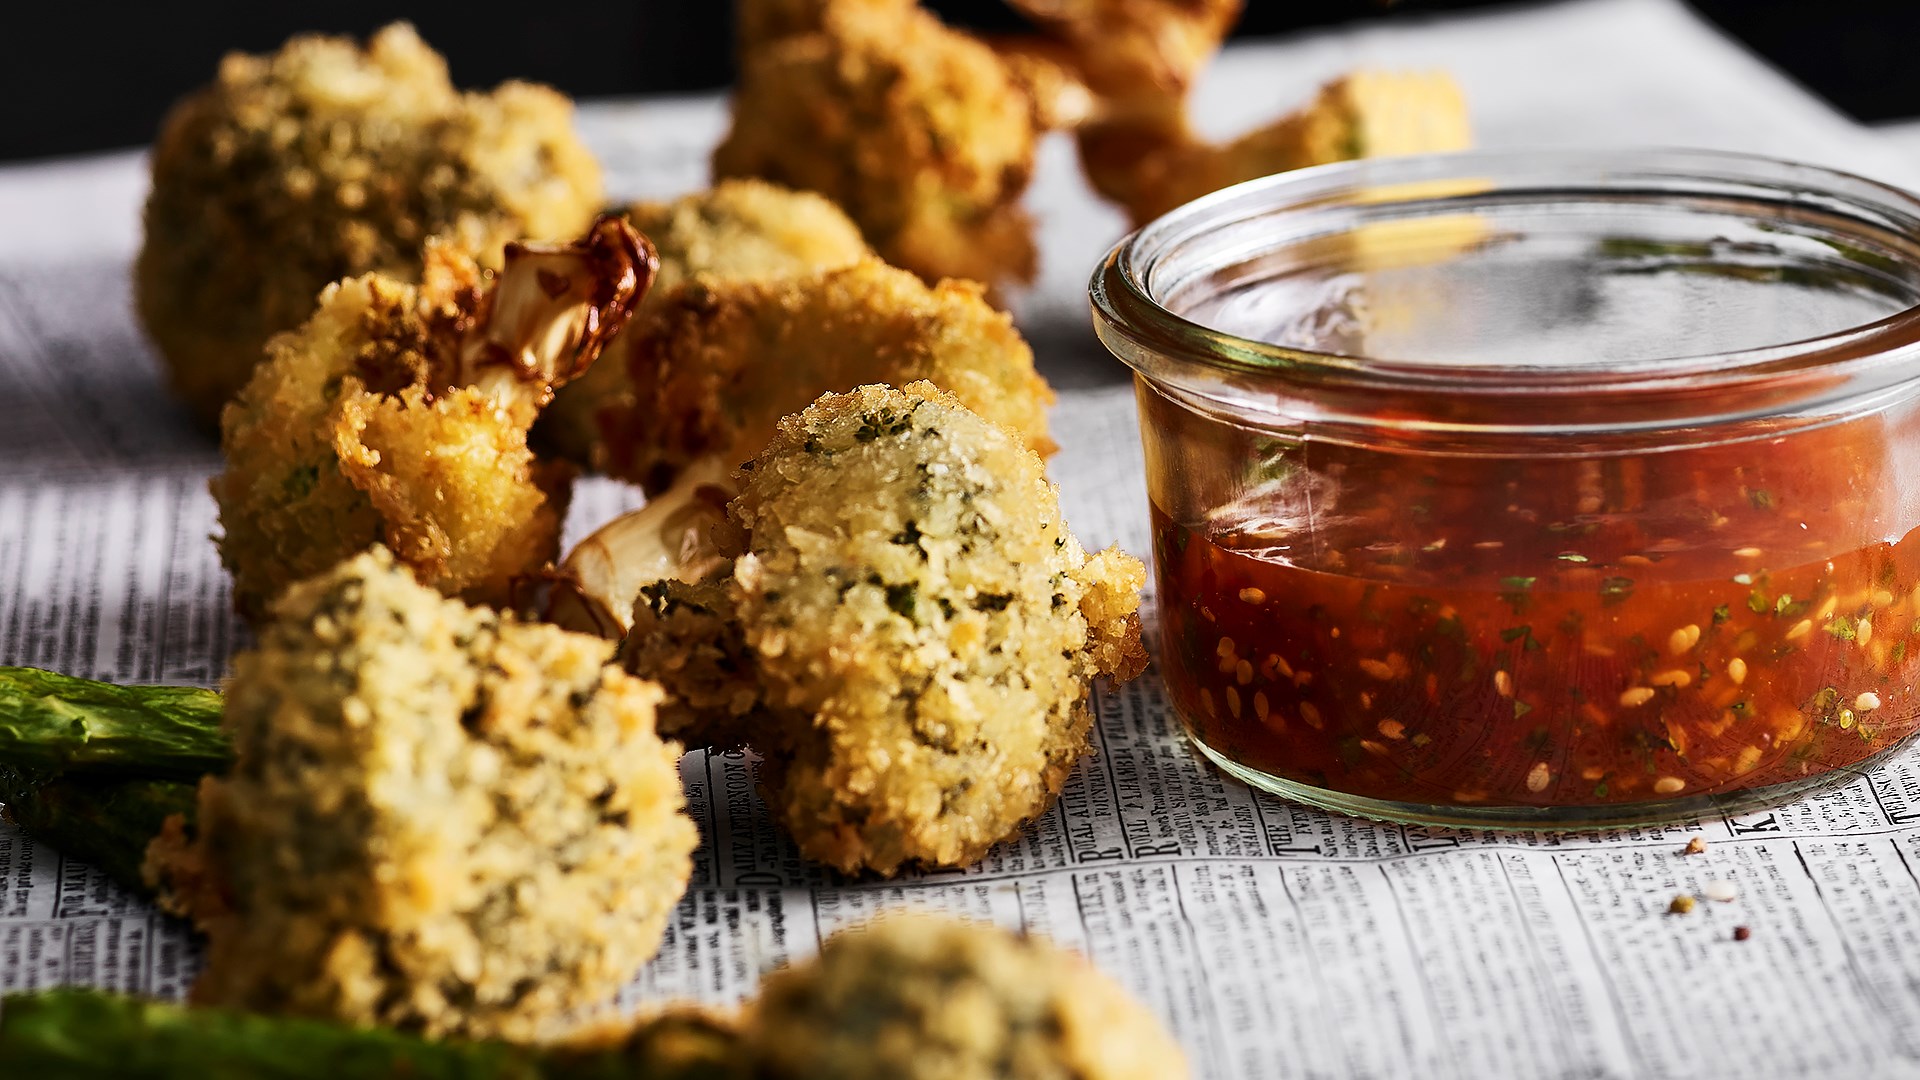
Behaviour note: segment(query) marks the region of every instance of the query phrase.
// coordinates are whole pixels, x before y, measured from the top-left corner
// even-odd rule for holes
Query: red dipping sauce
[[[1844,175],[1730,155],[1622,154],[1464,155],[1340,166],[1257,181],[1179,210],[1126,241],[1094,278],[1096,323],[1109,347],[1135,368],[1152,511],[1160,622],[1157,660],[1197,749],[1241,779],[1303,802],[1376,817],[1432,823],[1547,828],[1662,821],[1769,805],[1858,775],[1920,726],[1920,202]]]

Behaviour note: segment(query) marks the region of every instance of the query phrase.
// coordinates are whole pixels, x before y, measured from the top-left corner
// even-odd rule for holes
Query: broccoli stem
[[[220,728],[222,705],[218,693],[198,688],[155,686],[123,686],[23,667],[0,667],[0,764],[28,773],[47,777],[75,773],[116,773],[138,777],[195,779],[205,773],[225,771],[232,758],[231,742]]]
[[[722,564],[711,537],[712,527],[726,521],[725,506],[737,493],[729,465],[710,455],[690,464],[668,489],[648,500],[644,506],[615,518],[578,543],[551,577],[549,591],[541,607],[541,618],[563,628],[619,641],[631,627],[633,607],[643,587],[664,579],[696,582]]]
[[[142,865],[148,845],[169,815],[182,814],[190,825],[195,815],[196,783],[184,780],[85,775],[44,779],[0,765],[0,799],[10,819],[32,837],[94,867],[134,894],[152,899],[153,889],[143,880]]]

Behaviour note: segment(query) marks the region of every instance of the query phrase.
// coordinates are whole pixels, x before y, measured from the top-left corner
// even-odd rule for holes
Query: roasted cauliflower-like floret
[[[517,577],[535,571],[556,556],[566,477],[541,466],[527,446],[528,430],[556,387],[584,370],[646,289],[654,260],[644,241],[617,219],[604,219],[573,245],[509,245],[505,269],[492,285],[471,261],[436,247],[423,285],[417,287],[371,274],[330,286],[311,320],[270,343],[268,359],[222,418],[226,470],[212,482],[224,534],[219,539],[222,560],[233,573],[236,607],[252,619],[289,583],[320,572],[376,542],[385,543],[426,585],[476,602],[505,603]]]
[[[609,468],[614,473],[658,492],[701,457],[716,457],[729,469],[760,451],[781,417],[801,409],[820,395],[871,383],[902,384],[924,378],[953,393],[969,408],[1020,433],[1026,443],[1043,454],[1054,450],[1045,418],[1054,394],[1034,367],[1033,352],[1005,314],[988,304],[977,285],[949,281],[930,288],[910,274],[872,258],[845,268],[771,281],[696,281],[659,301],[646,321],[625,333],[607,362],[624,361],[634,386],[633,408],[610,425]]]
[[[628,221],[655,245],[661,268],[640,312],[644,313],[694,276],[722,280],[770,280],[851,265],[870,253],[857,227],[837,206],[816,193],[793,191],[757,180],[725,180],[711,189],[667,202],[639,202],[626,210]],[[609,345],[609,361],[595,364],[583,377],[560,390],[535,431],[536,441],[579,465],[606,469],[606,425],[628,422],[635,401],[627,365],[614,359],[628,352],[621,340]],[[641,332],[644,317],[629,325],[622,338]]]

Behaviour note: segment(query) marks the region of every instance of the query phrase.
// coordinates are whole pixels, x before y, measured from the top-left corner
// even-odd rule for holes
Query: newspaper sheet
[[[1661,828],[1560,836],[1456,832],[1348,820],[1259,795],[1199,764],[1185,746],[1155,674],[1098,697],[1098,748],[1043,819],[969,870],[880,881],[843,879],[803,860],[760,805],[748,756],[690,753],[681,768],[702,840],[694,880],[659,954],[622,997],[627,1005],[672,996],[727,1003],[749,994],[762,973],[813,953],[833,930],[888,908],[923,904],[1041,933],[1085,953],[1165,1018],[1203,1077],[1746,1077],[1920,1075],[1920,765],[1908,755],[1836,791],[1777,810]],[[0,170],[0,661],[122,681],[215,685],[245,634],[232,619],[206,484],[218,452],[168,399],[130,309],[128,269],[144,182],[138,157]],[[1202,93],[1235,123],[1304,97],[1317,80],[1359,63],[1451,67],[1466,82],[1487,143],[1651,141],[1739,146],[1857,167],[1899,181],[1916,169],[1662,0],[1595,0],[1396,31],[1338,34],[1232,51]],[[1053,465],[1070,523],[1090,548],[1114,541],[1144,556],[1147,518],[1131,390],[1086,329],[1084,275],[1121,223],[1079,188],[1068,147],[1049,145],[1036,193],[1047,271],[1017,311],[1061,394]],[[80,983],[172,998],[184,994],[199,957],[191,935],[83,865],[0,824],[0,992]],[[705,151],[726,123],[719,100],[590,105],[580,119],[621,195],[669,194],[703,184]],[[575,499],[572,535],[639,501],[622,486],[589,480]],[[1738,899],[1663,918],[1670,897],[1731,881]],[[1705,856],[1679,854],[1696,833],[1711,844]]]

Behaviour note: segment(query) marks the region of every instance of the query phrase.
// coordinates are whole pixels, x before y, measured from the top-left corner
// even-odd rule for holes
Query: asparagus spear
[[[28,834],[98,868],[122,886],[139,895],[150,896],[152,891],[143,881],[141,868],[146,848],[169,815],[178,813],[193,821],[197,784],[183,780],[81,775],[43,779],[0,765],[0,804],[4,804],[8,816]]]
[[[198,688],[155,686],[123,686],[23,667],[0,667],[0,762],[26,773],[48,775],[72,772],[115,772],[151,778],[168,777],[194,779],[208,772],[224,771],[231,759],[231,744],[220,728],[222,704],[218,693]]]
[[[181,812],[191,822],[198,776],[225,770],[231,762],[231,743],[221,729],[222,701],[216,692],[191,687],[123,686],[31,668],[0,666],[0,801],[10,819],[35,837],[103,870],[117,882],[141,895],[152,895],[140,872],[146,849],[168,815]]]
[[[432,1041],[386,1029],[349,1027],[316,1020],[263,1016],[216,1009],[196,1009],[85,990],[64,989],[6,998],[0,1006],[0,1076],[133,1080],[308,1080],[337,1077],[400,1078],[423,1080],[747,1080],[752,1074],[737,1033],[726,1023],[689,1012],[670,1012],[618,1038],[603,1038],[573,1046],[530,1048],[495,1042]]]
[[[58,990],[8,998],[0,1006],[0,1076],[37,1077],[222,1080],[305,1080],[335,1077],[404,1077],[414,1080],[534,1080],[546,1076],[535,1052],[499,1043],[436,1043],[385,1029],[354,1029],[318,1021],[268,1017],[211,1009],[195,1009],[84,990]]]

